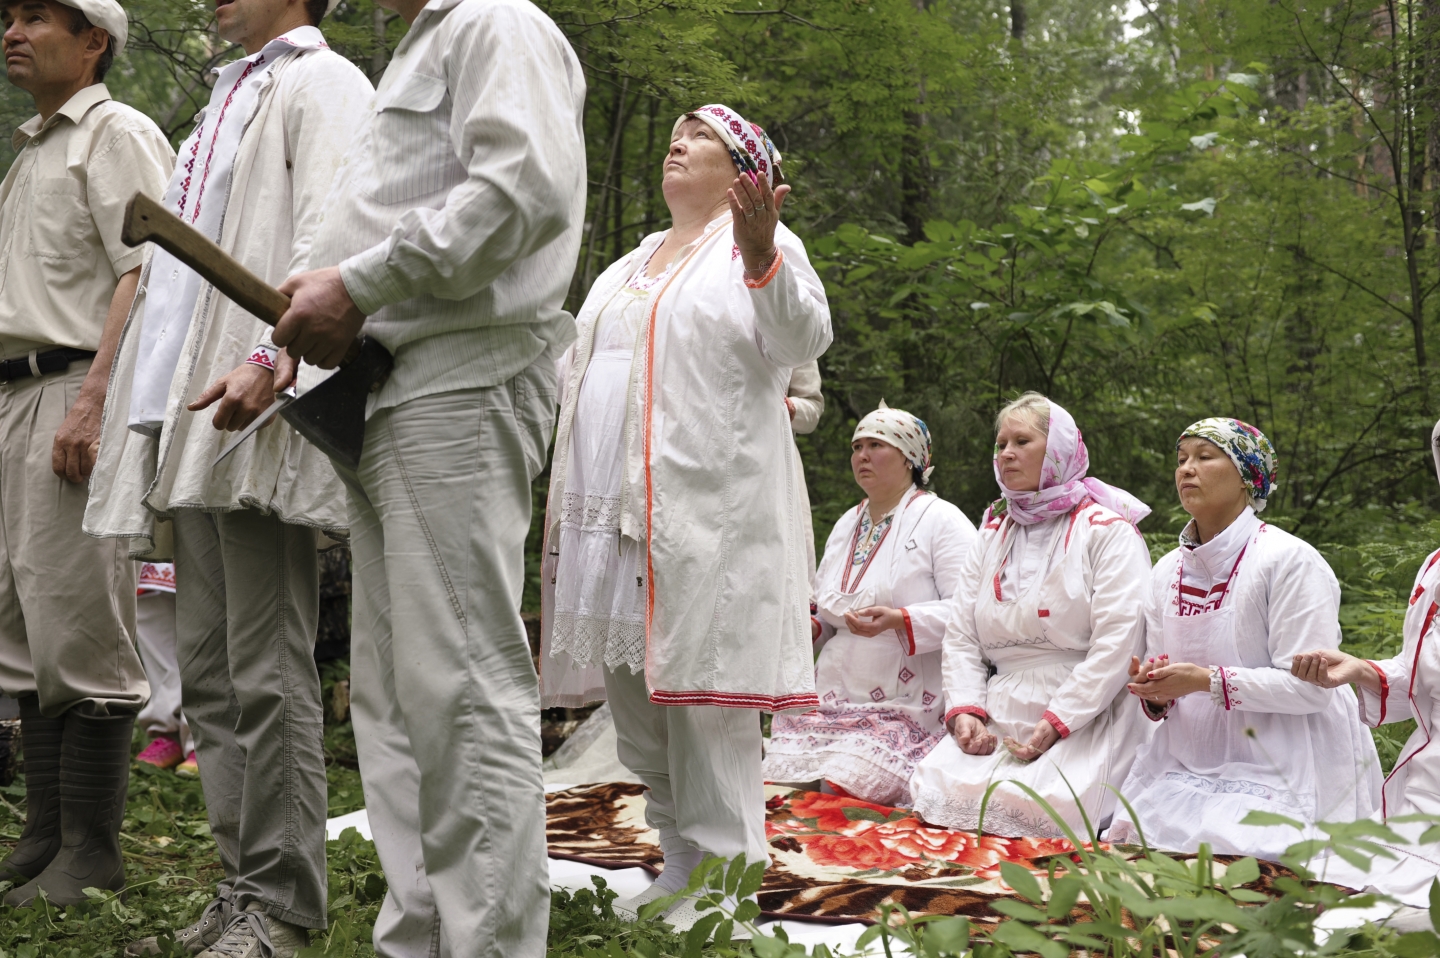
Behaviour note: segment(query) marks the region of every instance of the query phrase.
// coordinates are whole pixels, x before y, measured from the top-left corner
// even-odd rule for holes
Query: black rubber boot
[[[118,839],[128,787],[131,736],[135,715],[91,716],[75,708],[66,713],[60,773],[61,849],[52,862],[35,879],[5,896],[5,904],[21,908],[32,903],[42,888],[50,902],[62,906],[88,902],[84,888],[121,891],[126,881]]]
[[[51,862],[60,850],[61,842],[60,772],[64,717],[48,718],[40,713],[37,695],[20,696],[21,731],[26,782],[26,822],[19,842],[9,856],[0,862],[0,881],[22,884],[38,876]]]

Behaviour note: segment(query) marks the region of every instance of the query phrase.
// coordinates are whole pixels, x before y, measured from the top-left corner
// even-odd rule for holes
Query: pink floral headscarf
[[[1021,525],[1035,524],[1069,512],[1088,497],[1135,525],[1151,512],[1149,507],[1127,492],[1086,475],[1088,468],[1088,452],[1074,419],[1064,408],[1050,400],[1050,413],[1046,452],[1038,490],[1018,492],[1006,488],[1001,480],[998,444],[991,464],[1003,497],[990,505],[986,518],[1008,516]]]

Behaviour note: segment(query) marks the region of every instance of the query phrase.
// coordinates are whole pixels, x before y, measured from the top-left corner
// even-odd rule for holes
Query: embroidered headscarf
[[[1276,487],[1276,456],[1272,445],[1266,436],[1257,428],[1237,419],[1218,417],[1199,420],[1183,431],[1177,442],[1190,437],[1205,439],[1224,451],[1236,467],[1246,488],[1249,504],[1256,513],[1263,511],[1269,495]]]
[[[682,123],[689,119],[699,119],[717,132],[728,149],[739,172],[764,175],[770,185],[774,186],[774,175],[783,160],[761,126],[749,122],[732,109],[722,104],[709,104],[679,117],[672,129],[672,138]]]
[[[1029,526],[1069,512],[1087,497],[1118,514],[1132,524],[1138,523],[1152,511],[1148,506],[1124,490],[1088,476],[1088,451],[1073,417],[1061,406],[1049,400],[1050,413],[1046,449],[1038,491],[1014,491],[1007,488],[1001,479],[998,442],[992,460],[995,477],[1003,496],[990,506],[986,518],[1008,515],[1018,524]]]
[[[911,465],[921,471],[923,483],[927,484],[934,468],[931,462],[931,436],[924,421],[904,410],[889,408],[882,398],[878,408],[867,415],[859,422],[852,437],[852,441],[863,438],[874,438],[896,447]]]

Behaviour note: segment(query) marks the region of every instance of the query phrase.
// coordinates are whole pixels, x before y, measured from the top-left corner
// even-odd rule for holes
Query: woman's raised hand
[[[876,606],[845,612],[844,617],[847,627],[853,634],[864,637],[871,637],[893,630],[904,630],[905,626],[903,613],[899,610],[881,606]]]
[[[1380,689],[1379,674],[1366,661],[1335,649],[1319,649],[1311,652],[1297,654],[1292,658],[1291,673],[1302,681],[1328,689],[1354,683],[1378,693]]]
[[[977,716],[966,713],[962,713],[953,717],[949,723],[950,731],[957,744],[964,753],[974,755],[988,755],[993,753],[998,742],[997,738],[986,730],[985,725]]]
[[[791,188],[785,184],[772,190],[766,176],[758,175],[753,183],[749,174],[743,174],[735,178],[727,195],[732,214],[734,242],[740,252],[746,271],[763,271],[770,266],[776,253],[774,238],[780,207]]]

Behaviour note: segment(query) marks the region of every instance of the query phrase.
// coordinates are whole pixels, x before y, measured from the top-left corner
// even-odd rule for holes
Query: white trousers
[[[194,749],[194,741],[181,708],[181,684],[176,645],[176,606],[174,593],[154,591],[144,593],[137,598],[137,643],[140,656],[151,690],[150,700],[137,716],[137,722],[150,738],[165,735],[179,740],[183,754],[188,756]]]
[[[761,765],[760,715],[754,710],[701,706],[661,706],[650,703],[644,676],[625,667],[605,672],[605,687],[616,727],[618,757],[647,787],[646,821],[659,831],[666,867],[658,883],[672,892],[684,887],[691,871],[706,855],[732,859],[743,853],[748,861],[770,860],[764,829],[765,805]]]
[[[369,822],[389,887],[374,929],[374,950],[384,958],[544,958],[550,904],[542,776],[538,683],[519,609],[524,570],[523,550],[531,519],[531,482],[541,468],[553,423],[553,369],[539,364],[500,386],[430,395],[375,413],[368,421],[359,471],[339,470],[349,490],[353,580],[352,709]]]

